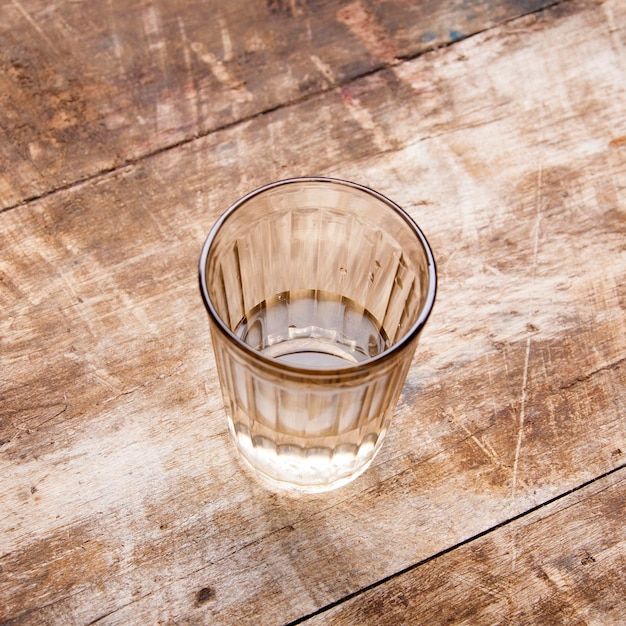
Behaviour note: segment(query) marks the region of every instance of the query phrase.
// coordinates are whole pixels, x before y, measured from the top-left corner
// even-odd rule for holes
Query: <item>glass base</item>
[[[290,492],[312,494],[334,490],[351,482],[368,469],[381,446],[384,433],[380,434],[375,442],[371,440],[363,442],[359,448],[355,446],[346,449],[312,448],[307,449],[299,446],[277,446],[272,442],[256,437],[254,442],[229,420],[229,426],[237,450],[244,464],[268,487]]]

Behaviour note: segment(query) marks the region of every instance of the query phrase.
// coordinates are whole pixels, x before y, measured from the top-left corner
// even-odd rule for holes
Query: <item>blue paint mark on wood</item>
[[[449,37],[451,42],[454,42],[464,38],[466,36],[461,32],[456,30],[450,29],[449,32]]]

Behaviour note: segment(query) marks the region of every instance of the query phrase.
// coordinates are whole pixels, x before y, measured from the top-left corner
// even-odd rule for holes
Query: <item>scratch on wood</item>
[[[60,410],[56,410],[52,415],[43,417],[40,421],[36,422],[38,415],[24,418],[19,415],[20,411],[12,411],[5,415],[8,417],[10,426],[17,431],[29,434],[63,414],[67,411],[69,404],[66,402]],[[58,404],[38,406],[39,411],[61,406]],[[9,440],[0,440],[0,446],[11,441]],[[11,413],[18,413],[14,418]],[[64,396],[65,401],[68,399]]]
[[[218,22],[220,27],[222,43],[223,51],[223,57],[224,61],[231,61],[234,55],[232,42],[226,21],[221,17],[218,20]]]
[[[465,432],[469,435],[472,440],[493,463],[498,466],[501,466],[501,462],[495,450],[487,441],[483,439],[482,441],[465,426],[463,423],[461,426]]]
[[[194,110],[194,119],[195,133],[198,135],[200,131],[200,110],[201,112],[200,98],[196,81],[194,79],[190,49],[190,43],[186,31],[183,18],[178,17],[177,22],[182,43],[183,55],[187,78],[187,88],[190,92],[191,98],[193,102]]]
[[[157,10],[154,6],[148,6],[143,15],[143,21],[144,29],[148,43],[148,47],[151,52],[157,52],[159,57],[158,60],[162,72],[165,73],[167,69],[166,56],[165,58],[166,38],[161,23],[160,16]]]
[[[533,245],[532,275],[527,330],[527,336],[525,356],[522,378],[519,415],[518,431],[513,465],[512,488],[512,497],[515,497],[517,486],[519,461],[523,439],[523,433],[525,417],[529,365],[532,335],[537,329],[532,323],[534,300],[534,284],[536,276],[536,272],[538,256],[540,224],[541,220],[541,200],[543,168],[540,162],[537,174],[536,196],[535,201],[536,218],[533,227],[534,234]]]
[[[55,414],[37,424],[37,428],[38,428],[44,425],[58,417],[63,414],[67,410],[69,405],[66,403],[62,409]]]
[[[119,71],[121,76],[126,76],[126,72],[123,61],[123,51],[118,33],[118,29],[113,5],[113,0],[108,0],[108,12],[112,23],[110,35],[113,46],[113,51],[116,58]]]
[[[599,367],[586,374],[579,376],[559,387],[560,389],[565,390],[588,380],[597,374],[606,371],[615,369],[621,366],[626,361],[626,357],[622,357]]]
[[[191,49],[197,54],[201,61],[207,64],[215,78],[226,88],[232,91],[237,101],[243,102],[252,100],[252,95],[246,88],[244,83],[232,75],[224,63],[211,52],[206,50],[204,46],[201,42],[192,42]]]
[[[539,227],[541,220],[541,214],[540,210],[542,181],[543,169],[542,164],[540,164],[537,176],[537,189],[535,205],[536,209],[536,218],[533,227],[534,232],[533,251],[533,282],[535,278],[538,254],[539,236]]]
[[[497,466],[501,467],[502,463],[496,451],[484,438],[480,439],[463,423],[457,420],[454,409],[449,407],[444,410],[444,414],[452,423],[461,428],[485,455],[489,460]]]
[[[61,55],[60,51],[54,44],[23,6],[20,0],[11,0],[14,7],[19,11],[22,16],[33,28],[40,36],[57,54]]]
[[[298,4],[297,0],[289,0],[290,8],[293,16],[296,17],[300,16],[303,14],[303,10],[298,6]]]
[[[326,63],[320,59],[317,55],[314,54],[309,56],[311,60],[320,73],[324,76],[330,85],[335,84],[336,78],[331,66]]]
[[[376,125],[369,110],[361,104],[358,98],[354,98],[344,89],[340,89],[343,102],[354,121],[364,130],[371,133],[375,146],[381,151],[386,151],[391,149],[392,145],[380,127]]]
[[[118,395],[122,392],[122,388],[117,381],[101,369],[97,370],[95,369],[91,372],[91,376],[98,382],[102,384],[113,391]],[[109,379],[114,380],[115,384],[111,383]],[[92,368],[95,366],[90,364]]]
[[[385,30],[375,17],[364,5],[360,0],[356,0],[350,4],[340,9],[337,13],[337,19],[348,27],[351,32],[356,36],[372,55],[385,62],[392,64],[397,62],[397,46],[388,36]]]
[[[607,0],[601,4],[608,23],[611,44],[614,49],[617,62],[624,68],[624,58],[623,45],[620,36],[620,29],[616,21],[613,7],[617,0]]]
[[[517,486],[517,479],[519,459],[522,445],[525,414],[526,392],[527,386],[529,361],[531,342],[531,335],[529,331],[527,338],[527,342],[522,381],[522,388],[520,402],[518,433],[513,466],[512,491],[512,496],[515,498]]]
[[[511,571],[514,572],[516,571],[518,562],[518,550],[517,533],[512,529],[511,538],[511,555],[512,559],[511,564]]]
[[[142,16],[144,29],[150,55],[154,57],[157,65],[161,73],[164,77],[168,77],[169,69],[168,58],[166,48],[167,36],[163,29],[159,12],[155,6],[151,5],[145,9]],[[170,126],[173,115],[173,108],[171,103],[166,100],[157,99],[155,106],[155,115],[154,122],[157,132]]]

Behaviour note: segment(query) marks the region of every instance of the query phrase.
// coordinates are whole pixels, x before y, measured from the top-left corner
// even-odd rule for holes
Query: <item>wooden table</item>
[[[626,3],[621,0],[266,0],[106,0],[1,0],[0,13],[0,622],[4,624],[625,624],[626,615]],[[423,227],[438,260],[440,291],[383,448],[370,469],[351,485],[325,495],[296,498],[264,489],[241,467],[229,438],[195,270],[202,242],[217,216],[239,196],[271,180],[309,174],[335,176],[369,185],[399,202]]]

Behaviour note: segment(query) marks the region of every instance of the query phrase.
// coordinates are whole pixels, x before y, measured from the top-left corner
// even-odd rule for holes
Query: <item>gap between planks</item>
[[[296,626],[304,623],[308,620],[323,614],[332,609],[344,603],[402,576],[457,549],[474,542],[489,534],[524,518],[540,510],[592,485],[597,482],[626,469],[626,462],[600,475],[551,498],[529,509],[442,550],[381,579],[320,608],[313,612],[288,623],[284,626]]]
[[[197,140],[218,132],[224,131],[252,121],[264,116],[316,98],[330,91],[341,88],[390,68],[399,66],[439,49],[445,49],[457,43],[474,37],[495,28],[502,27],[515,21],[533,15],[540,15],[570,0],[554,0],[553,2],[538,9],[523,13],[476,31],[469,35],[435,45],[431,47],[426,47],[412,54],[399,55],[389,62],[377,64],[369,70],[353,76],[346,80],[337,82],[325,89],[321,89],[262,110],[234,121],[223,124],[201,133],[197,133],[185,138],[163,146],[132,159],[125,159],[123,163],[99,170],[89,175],[72,181],[39,194],[27,197],[12,205],[0,209],[1,214],[44,199],[61,192],[77,188],[116,172],[121,172],[132,167],[145,160],[189,144]]]

